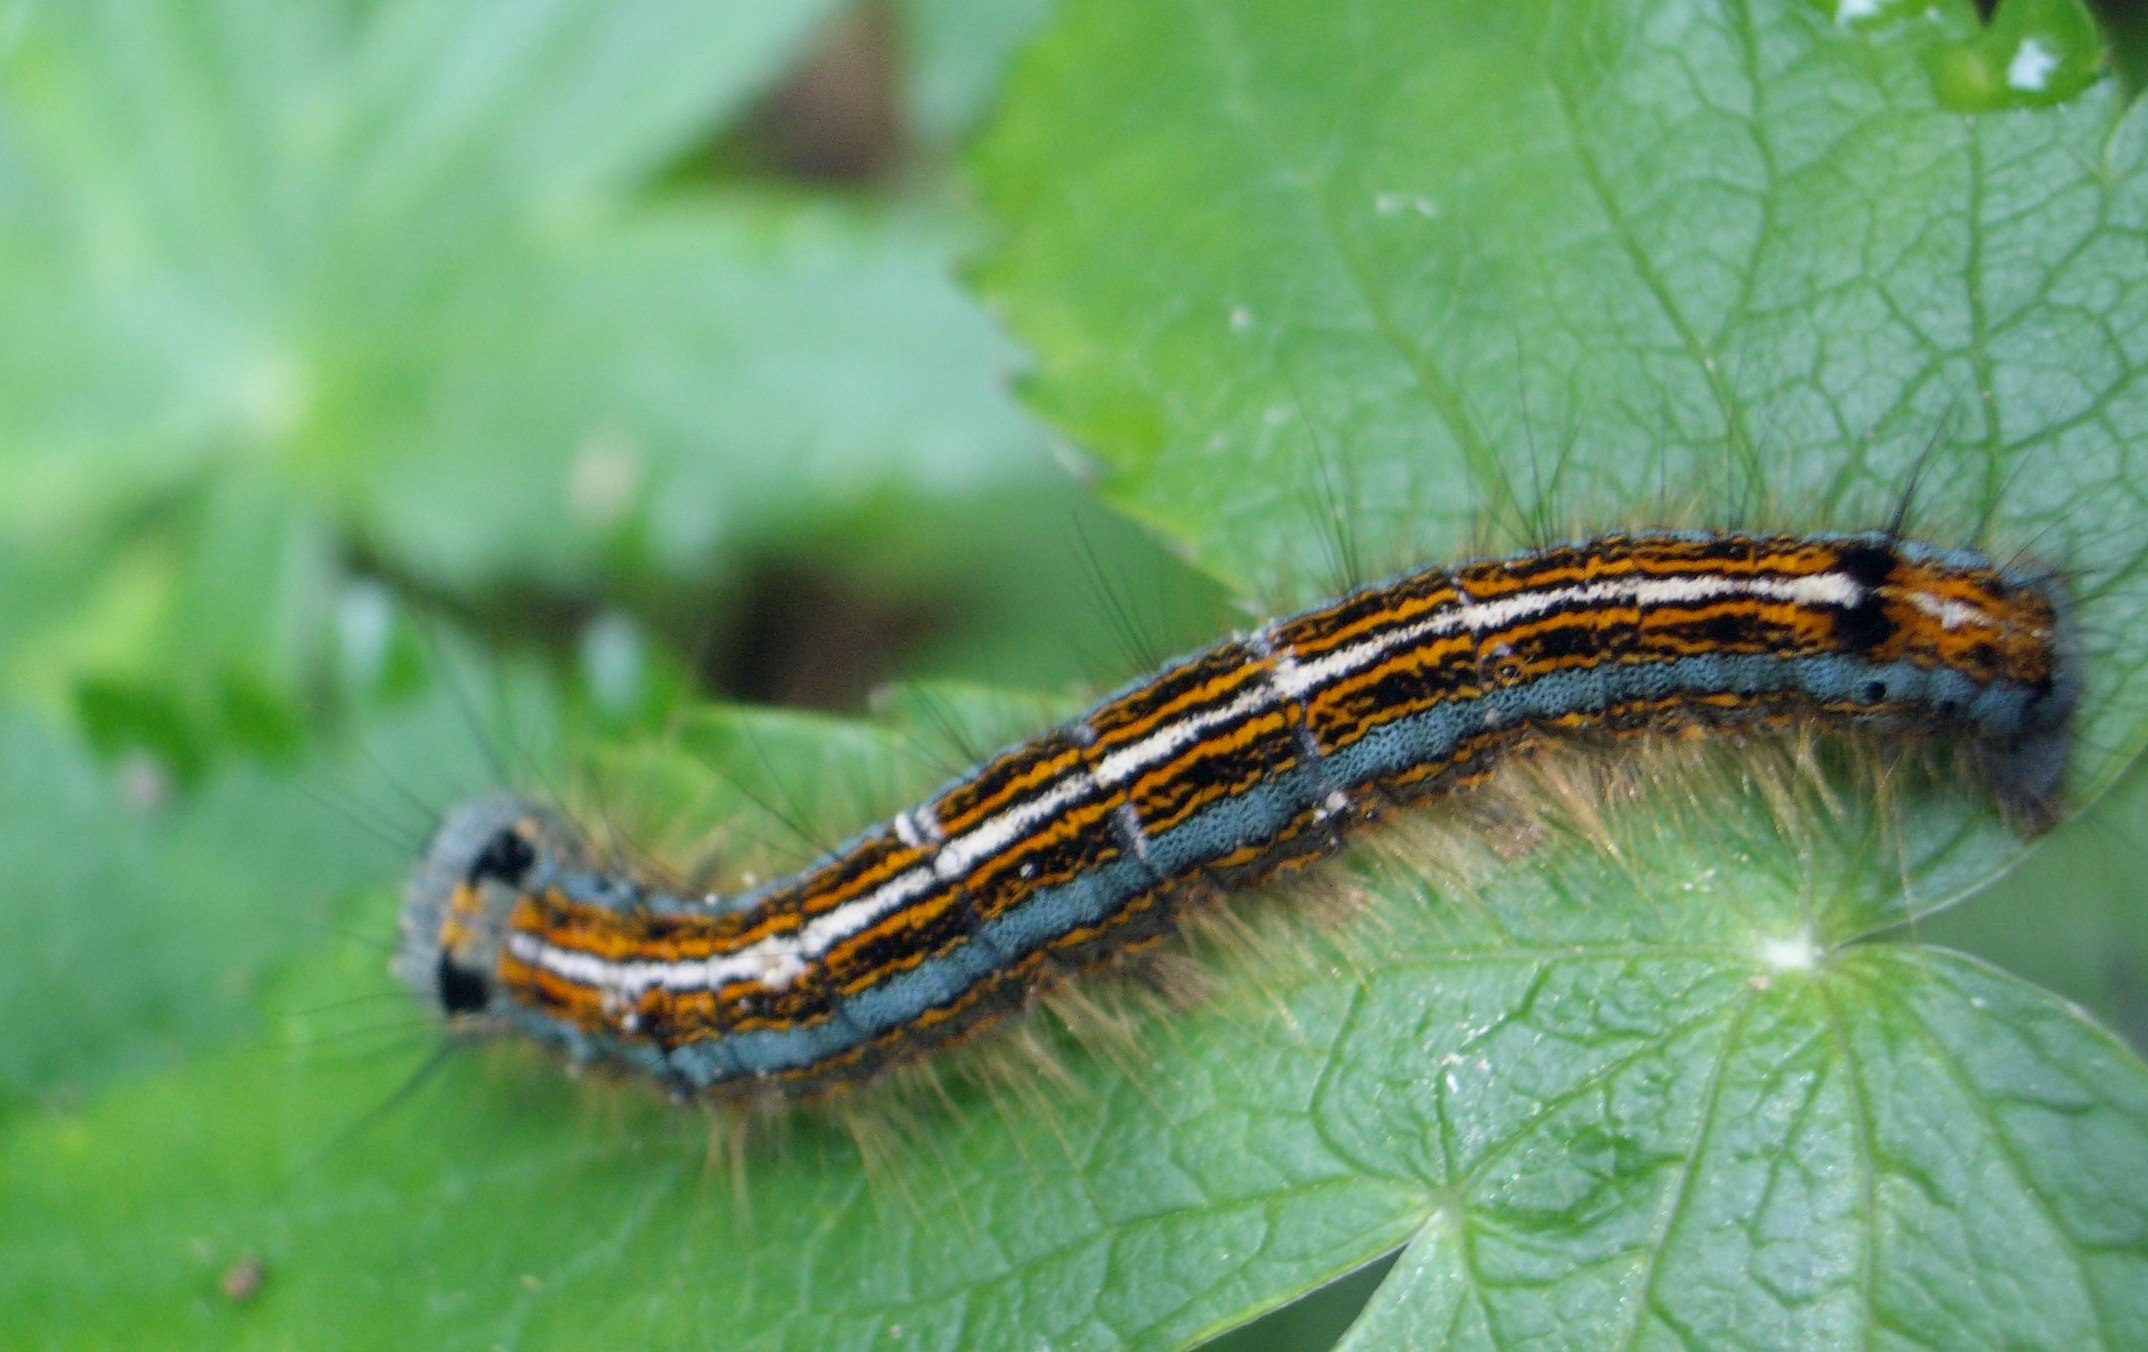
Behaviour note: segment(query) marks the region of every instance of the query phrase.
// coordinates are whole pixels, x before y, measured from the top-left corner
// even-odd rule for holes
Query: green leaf
[[[410,588],[467,597],[512,584],[585,591],[608,575],[675,583],[743,550],[850,518],[863,502],[928,500],[1037,478],[1042,437],[1001,388],[1014,351],[948,279],[965,228],[947,202],[833,203],[682,180],[659,205],[635,194],[778,78],[834,0],[386,3],[100,3],[21,7],[0,44],[0,518],[10,552],[60,563],[66,582],[0,605],[0,689],[50,699],[73,677],[179,685],[187,717],[208,724],[228,686],[291,702],[316,671],[335,577],[353,556]]]
[[[1592,1122],[1541,1127],[1569,1132],[1569,1157],[1465,1195],[1428,1221],[1342,1347],[1506,1346],[1550,1328],[1561,1343],[1587,1327],[1600,1345],[1844,1346],[1887,1334],[1921,1345],[2125,1346],[2148,1330],[2139,1293],[2143,1213],[2134,1176],[2148,1142],[2138,1061],[2047,998],[1986,968],[1943,954],[1891,947],[1864,950],[1795,995],[1727,1004],[1691,1022],[1675,1078],[1644,1060],[1589,1086]],[[1542,1288],[1548,1278],[1597,1311],[1592,1321],[1557,1321]]]
[[[1373,559],[1441,557],[1468,548],[1638,520],[1877,525],[1916,480],[1919,529],[2035,550],[2071,571],[2081,603],[2092,697],[2080,739],[2080,797],[2092,798],[2142,746],[2142,651],[2124,632],[2142,607],[2140,452],[2143,412],[2142,125],[2107,87],[2087,91],[2098,58],[2078,6],[2015,3],[1982,33],[1964,5],[1840,29],[1770,4],[1459,9],[1432,20],[1402,6],[1354,5],[1346,21],[1312,25],[1283,5],[1082,7],[1030,65],[1027,84],[979,158],[990,196],[1016,228],[984,272],[985,286],[1041,354],[1032,397],[1106,464],[1111,496],[1257,591],[1289,601],[1333,585],[1334,515]],[[2032,40],[2053,58],[2038,89],[1967,90],[1971,63],[2015,64]],[[1938,114],[1933,102],[2065,104],[2053,116],[1959,119]],[[1968,886],[2011,852],[1989,836],[1957,861]],[[1939,813],[1905,832],[1936,844],[1954,830]],[[1374,1318],[1360,1337],[1408,1343]],[[1170,52],[1169,78],[1144,54]]]

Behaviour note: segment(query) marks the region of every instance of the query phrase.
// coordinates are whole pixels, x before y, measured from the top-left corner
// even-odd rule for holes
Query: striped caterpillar
[[[736,897],[675,895],[622,869],[598,867],[561,820],[518,797],[496,794],[450,811],[407,890],[397,974],[457,1026],[519,1030],[580,1060],[622,1063],[645,1071],[676,1095],[811,1097],[919,1058],[1015,1012],[1048,986],[1160,943],[1196,908],[1328,855],[1393,811],[1469,789],[1516,753],[1561,739],[1768,728],[1803,721],[1828,730],[1945,737],[1959,744],[2005,810],[2030,832],[2055,818],[2079,676],[2063,598],[2053,577],[1881,534],[1803,535],[1634,533],[1401,575],[1166,664],[1066,723],[998,754],[931,797],[795,873]]]

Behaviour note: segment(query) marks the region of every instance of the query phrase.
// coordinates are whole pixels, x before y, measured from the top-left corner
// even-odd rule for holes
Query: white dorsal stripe
[[[1472,632],[1501,629],[1523,619],[1557,609],[1621,603],[1642,607],[1683,604],[1735,595],[1748,595],[1799,605],[1853,606],[1864,597],[1864,587],[1843,573],[1821,573],[1788,580],[1765,578],[1683,577],[1602,582],[1524,592],[1490,602],[1457,601],[1416,622],[1383,633],[1310,662],[1295,662],[1278,670],[1278,684],[1286,698],[1296,699],[1377,661],[1390,652],[1425,639],[1466,630]]]
[[[1273,675],[1227,704],[1199,711],[1098,761],[1095,774],[1073,770],[1044,792],[944,842],[930,860],[805,925],[796,934],[773,936],[730,954],[679,963],[611,960],[551,945],[534,934],[511,933],[507,948],[516,959],[574,982],[632,998],[659,985],[674,991],[700,990],[751,978],[782,990],[833,947],[942,883],[953,883],[1024,835],[1102,785],[1118,787],[1188,746],[1208,730],[1287,699],[1295,700],[1402,647],[1441,634],[1499,629],[1533,615],[1568,607],[1626,603],[1645,608],[1745,595],[1802,606],[1854,606],[1866,590],[1844,573],[1829,572],[1788,579],[1697,576],[1610,581],[1524,592],[1485,603],[1462,599],[1423,618],[1309,662],[1295,661],[1285,649],[1276,653]],[[929,805],[897,819],[894,831],[905,844],[942,835],[936,813]],[[1911,599],[1950,628],[1980,619],[1969,607],[1919,595]]]
[[[1272,705],[1276,699],[1271,683],[1266,680],[1227,704],[1202,710],[1107,755],[1098,762],[1095,775],[1099,782],[1114,787],[1128,783],[1153,765],[1166,760],[1183,750],[1211,727],[1231,722]]]
[[[1095,790],[1097,784],[1087,773],[1075,769],[1047,793],[986,820],[971,831],[948,841],[934,858],[932,869],[941,879],[951,881],[967,874],[976,863],[997,853],[1038,824]]]
[[[1095,787],[1088,775],[1076,772],[1042,796],[997,815],[941,849],[931,863],[908,870],[872,892],[811,921],[794,934],[772,936],[730,954],[671,964],[645,962],[613,963],[599,957],[541,943],[509,945],[519,959],[571,980],[633,995],[658,985],[677,990],[701,989],[746,979],[760,980],[777,990],[786,986],[829,949],[930,890],[939,881],[956,879]],[[514,940],[534,939],[518,932]]]

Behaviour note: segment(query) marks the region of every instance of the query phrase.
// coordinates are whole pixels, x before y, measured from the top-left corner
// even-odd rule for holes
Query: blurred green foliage
[[[2140,145],[2073,0],[2013,0],[1982,28],[1964,2],[1911,25],[1889,4],[1614,5],[1564,28],[1542,7],[1360,3],[1331,25],[1290,4],[772,0],[16,0],[0,5],[0,850],[11,951],[0,965],[0,1341],[25,1345],[1000,1345],[1174,1345],[1231,1326],[1409,1241],[1349,1346],[1407,1346],[1436,1319],[1460,1341],[1590,1343],[1634,1254],[1677,1271],[1676,1236],[1633,1239],[1670,1182],[1733,1214],[1757,1160],[1794,1157],[1813,1193],[1776,1211],[1799,1255],[1855,1250],[1885,1223],[1959,1235],[1784,1297],[1761,1259],[1636,1308],[1779,1342],[1880,1325],[1939,1340],[2032,1310],[2019,1343],[2148,1337],[2123,1286],[2144,1256],[2137,1182],[2114,1177],[2148,1123],[2140,1065],[2039,993],[1928,945],[1957,945],[2055,990],[2148,1047],[2141,772],[1962,908],[1936,905],[2016,854],[2008,836],[1944,803],[1911,822],[1912,894],[1849,833],[1791,850],[1737,806],[1637,845],[1629,874],[1562,850],[1498,888],[1496,913],[1445,914],[1412,878],[1372,880],[1406,916],[1376,959],[1345,954],[1188,1015],[1141,1073],[1083,1063],[1072,1103],[1010,1114],[974,1093],[889,1193],[842,1138],[805,1129],[756,1171],[750,1215],[706,1166],[701,1122],[509,1053],[461,1057],[372,1122],[430,1043],[381,970],[397,879],[440,805],[506,777],[554,788],[585,762],[656,822],[802,815],[838,833],[1069,698],[1239,622],[1230,594],[1276,605],[1334,584],[1337,506],[1372,559],[1452,554],[1479,524],[1715,479],[1725,442],[1782,453],[1764,481],[1869,518],[1965,387],[2003,395],[1941,456],[1935,511],[1975,514],[2030,442],[2064,444],[2077,472],[2014,477],[1996,503],[2017,538],[2056,530],[2091,569],[2095,696],[2084,783],[2113,781],[2145,735],[2124,438],[2139,430],[2137,301],[2148,269],[2113,250],[2141,221]],[[1906,918],[1911,939],[1847,949],[1841,975],[1756,1004],[1740,961],[1752,937],[1801,920],[1845,945]],[[1359,1276],[1334,1297],[1232,1335],[1234,1347],[1319,1345],[1371,1290]],[[699,709],[710,695],[856,711],[896,677],[961,678],[885,698],[896,734],[827,719]],[[1866,1138],[1867,1183],[1974,1198],[1845,1198],[1827,1133],[1766,1132],[1795,1114]],[[1693,1126],[1708,1064],[1749,1097],[1752,1139]],[[1589,194],[1634,205],[1623,264],[1572,223]],[[1020,404],[1009,388],[1029,360],[955,278],[982,253],[982,286],[1039,356]],[[1477,1062],[1476,1022],[1513,1031],[1496,1081],[1448,1103]],[[1666,292],[1720,321],[1707,335],[1634,320]],[[1759,285],[1727,290],[1717,248],[1738,237],[1769,262]],[[1586,431],[1552,494],[1528,477],[1574,422]],[[1516,978],[1516,937],[1585,958]],[[1583,1105],[1546,1128],[1499,1084]],[[1736,855],[1752,867],[1723,892],[1681,883]],[[2115,13],[2119,69],[2143,69],[2138,21]],[[250,1254],[267,1257],[260,1295],[219,1292]],[[1955,1265],[1930,1307],[1906,1298],[1926,1263]],[[1307,489],[1308,420],[1339,473]],[[974,166],[989,218],[957,169],[988,124]],[[1457,1166],[1479,1144],[1512,1175]]]
[[[0,561],[0,690],[55,708],[72,703],[110,738],[141,740],[189,772],[230,745],[287,750],[311,717],[339,638],[334,620],[354,578],[556,644],[558,625],[622,603],[676,625],[674,653],[726,639],[755,559],[786,558],[925,608],[972,589],[965,560],[904,519],[1011,494],[1030,520],[1081,511],[1005,388],[1017,356],[949,279],[972,228],[947,184],[946,144],[978,115],[1018,24],[973,33],[942,3],[917,6],[911,64],[887,77],[907,96],[846,186],[715,175],[722,145],[777,137],[772,89],[830,39],[833,4],[778,0],[726,5],[144,4],[15,5],[4,46],[5,120],[0,132]]]

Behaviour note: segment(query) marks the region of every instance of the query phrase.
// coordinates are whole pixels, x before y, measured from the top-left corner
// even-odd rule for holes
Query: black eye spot
[[[456,963],[450,954],[442,952],[439,958],[437,975],[440,999],[443,1009],[451,1015],[479,1012],[486,1008],[490,1000],[490,987],[483,975]]]
[[[492,838],[470,866],[468,877],[472,884],[488,879],[495,879],[509,886],[518,886],[535,861],[535,849],[519,832],[510,828],[502,831]]]
[[[1887,693],[1887,686],[1884,680],[1874,680],[1867,683],[1863,690],[1866,702],[1875,704],[1885,700]]]

